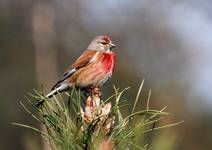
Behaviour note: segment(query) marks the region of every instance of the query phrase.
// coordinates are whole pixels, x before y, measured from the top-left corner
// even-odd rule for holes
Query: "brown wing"
[[[62,82],[71,76],[78,70],[83,67],[87,65],[96,53],[96,51],[90,50],[86,50],[75,62],[71,65],[63,75],[63,77],[53,86],[51,90],[60,86]]]
[[[91,50],[87,50],[74,62],[75,63],[71,65],[71,68],[80,68],[88,64],[92,58],[93,58],[97,51]]]

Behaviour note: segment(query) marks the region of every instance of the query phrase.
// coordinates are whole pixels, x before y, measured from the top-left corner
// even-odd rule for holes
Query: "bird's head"
[[[116,47],[116,45],[112,43],[112,42],[109,36],[105,35],[102,35],[95,37],[88,47],[89,50],[105,51],[111,51],[112,49],[112,48]]]

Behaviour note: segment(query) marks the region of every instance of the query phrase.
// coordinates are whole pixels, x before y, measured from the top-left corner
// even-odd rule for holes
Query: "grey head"
[[[111,51],[112,49],[112,48],[116,47],[116,45],[112,43],[111,38],[109,36],[105,35],[98,35],[100,36],[96,36],[89,45],[88,48],[89,50],[104,51]]]

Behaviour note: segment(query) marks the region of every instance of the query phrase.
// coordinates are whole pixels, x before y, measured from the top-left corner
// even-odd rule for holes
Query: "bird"
[[[116,60],[116,56],[114,52],[111,50],[116,46],[108,35],[99,35],[94,38],[89,45],[86,50],[82,53],[80,57],[78,57],[72,65],[71,64],[57,83],[52,87],[50,92],[44,97],[49,98],[50,98],[58,93],[60,93],[68,90],[74,88],[82,90],[90,90],[96,88],[101,88],[112,75],[114,71]],[[36,105],[38,107],[43,104],[45,100],[44,99],[39,101]]]

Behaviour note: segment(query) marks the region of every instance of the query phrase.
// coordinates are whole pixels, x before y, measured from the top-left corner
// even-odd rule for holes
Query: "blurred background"
[[[212,148],[212,134],[210,133],[212,129],[212,96],[211,92],[212,86],[212,58],[212,1],[208,0],[159,0],[106,0],[102,1],[96,0],[91,1],[83,0],[80,1],[76,0],[23,0],[19,1],[11,0],[0,0],[0,75],[1,79],[0,92],[1,103],[0,108],[1,111],[0,116],[0,149],[3,150],[35,150],[42,149],[42,144],[40,136],[30,130],[11,125],[12,122],[16,122],[23,123],[39,127],[38,123],[31,118],[19,105],[19,101],[24,99],[24,95],[36,89],[40,89],[42,83],[45,91],[48,92],[50,88],[56,81],[67,67],[78,57],[96,35],[104,34],[109,35],[118,47],[114,50],[117,55],[117,66],[113,77],[104,89],[106,97],[110,96],[112,91],[112,83],[122,88],[129,86],[132,88],[125,95],[129,99],[136,96],[136,92],[142,79],[145,78],[144,94],[151,87],[152,91],[151,106],[156,109],[159,109],[165,105],[168,107],[167,111],[171,113],[167,122],[173,122],[184,120],[185,122],[178,126],[156,132],[152,141],[153,149],[162,150],[203,150]],[[146,99],[145,95],[141,98]],[[141,106],[145,105],[144,101]]]

